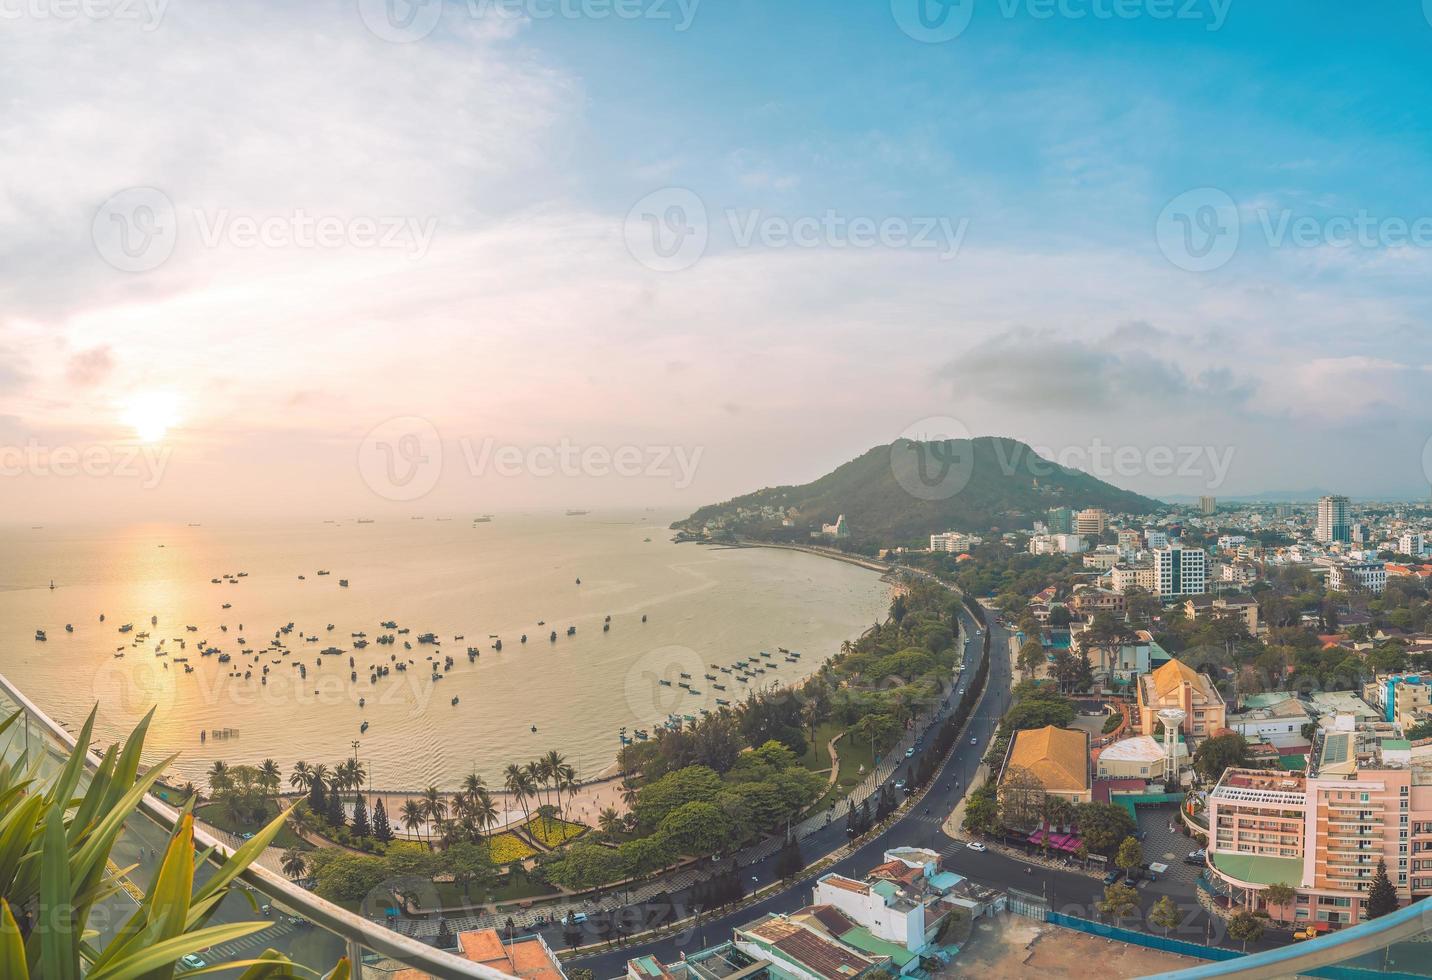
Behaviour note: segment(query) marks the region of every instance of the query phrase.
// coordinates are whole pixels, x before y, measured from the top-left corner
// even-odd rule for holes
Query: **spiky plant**
[[[190,800],[173,830],[149,891],[140,898],[136,910],[106,945],[95,946],[98,933],[87,925],[94,907],[123,889],[129,868],[114,870],[109,857],[126,824],[173,757],[139,775],[140,758],[152,711],[142,720],[123,746],[111,746],[82,786],[95,716],[92,710],[62,768],[50,779],[41,778],[44,753],[0,752],[0,976],[10,980],[170,980],[180,958],[212,945],[231,941],[266,928],[264,921],[211,924],[211,919],[238,876],[276,836],[287,814],[281,815],[225,860],[203,885],[195,889],[194,870],[213,856],[213,849],[195,852]],[[192,974],[245,967],[246,980],[317,976],[269,949],[260,958],[192,970]],[[350,973],[344,959],[326,976],[346,980]],[[22,715],[18,711],[0,724],[0,739]],[[19,909],[29,928],[22,931],[14,911]]]

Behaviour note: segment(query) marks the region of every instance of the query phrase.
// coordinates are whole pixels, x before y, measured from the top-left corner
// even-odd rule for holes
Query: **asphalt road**
[[[990,676],[986,689],[975,708],[968,729],[939,770],[926,797],[889,828],[828,870],[860,877],[880,861],[885,850],[899,846],[929,847],[950,855],[945,864],[957,872],[979,880],[1000,874],[1016,886],[1015,874],[1029,887],[1031,879],[1011,867],[1020,863],[994,853],[976,854],[956,844],[940,830],[943,820],[951,812],[977,770],[999,720],[1008,706],[1011,681],[1006,632],[993,626]],[[799,885],[731,913],[716,916],[681,934],[647,944],[634,944],[572,961],[573,965],[592,970],[599,980],[625,975],[627,959],[650,954],[666,962],[730,938],[733,928],[753,921],[770,912],[790,913],[810,902],[811,888]],[[843,815],[826,828],[802,840],[802,850],[808,861],[838,848],[846,841]],[[970,641],[966,647],[963,677],[972,678],[980,656],[981,637],[975,632],[979,627],[966,610],[961,608],[961,622]],[[761,887],[775,881],[774,857],[741,870],[749,888],[752,876]],[[543,933],[549,944],[558,950],[565,945],[560,926]],[[673,895],[674,902],[684,906],[685,895]],[[927,752],[933,739],[927,739],[923,745]],[[1075,874],[1067,877],[1090,881]]]
[[[858,877],[880,862],[885,850],[900,846],[928,847],[941,853],[945,867],[983,886],[1002,891],[1011,888],[1046,897],[1054,911],[1098,921],[1096,903],[1103,899],[1103,881],[1074,870],[1051,868],[994,850],[973,851],[944,833],[941,826],[968,787],[1009,704],[1012,681],[1008,644],[1009,632],[994,623],[991,615],[991,666],[989,680],[966,731],[940,769],[927,796],[888,829],[827,870]],[[652,954],[665,963],[731,938],[732,930],[770,913],[790,913],[812,902],[812,889],[800,884],[737,911],[712,917],[680,934],[654,942],[629,944],[571,961],[574,966],[591,969],[598,980],[625,976],[627,959]],[[1185,922],[1170,935],[1193,942],[1239,947],[1226,939],[1223,921],[1205,911],[1195,898],[1195,884],[1185,876],[1168,876],[1156,882],[1139,884],[1140,914],[1144,916],[1161,897],[1169,895],[1184,913]],[[844,818],[801,842],[807,861],[838,848],[844,841]],[[962,606],[961,619],[971,643],[967,646],[964,677],[972,677],[979,655],[978,625]],[[774,882],[773,858],[741,871],[750,886],[753,874],[761,886]],[[1287,944],[1288,934],[1270,931],[1263,940],[1247,945],[1250,951]],[[1164,931],[1131,916],[1120,925],[1161,935]],[[564,949],[562,930],[559,926],[543,933],[553,949]],[[685,894],[675,894],[674,903],[684,907]]]

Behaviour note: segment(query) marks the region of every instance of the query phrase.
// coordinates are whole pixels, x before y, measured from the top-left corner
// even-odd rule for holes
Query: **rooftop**
[[[877,965],[877,961],[859,954],[814,929],[778,916],[774,916],[764,921],[737,931],[738,936],[744,935],[798,964],[807,970],[829,980],[847,980]]]
[[[1047,791],[1080,792],[1090,787],[1089,769],[1088,736],[1086,732],[1047,726],[1040,729],[1024,730],[1017,733],[1010,751],[1009,766],[1018,766],[1033,772]]]
[[[464,958],[493,968],[507,974],[529,980],[565,980],[565,975],[544,942],[536,936],[522,937],[505,944],[495,928],[459,932],[457,939]]]
[[[1216,868],[1227,876],[1249,884],[1262,885],[1284,883],[1296,886],[1302,881],[1303,861],[1299,858],[1287,858],[1213,851],[1211,858]]]

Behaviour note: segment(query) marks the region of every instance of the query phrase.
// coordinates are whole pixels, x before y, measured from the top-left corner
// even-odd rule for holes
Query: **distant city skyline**
[[[17,17],[0,36],[0,84],[10,96],[0,153],[8,178],[0,209],[0,492],[16,521],[425,513],[651,505],[689,509],[768,485],[806,482],[932,418],[1087,459],[1097,444],[1137,462],[1093,475],[1158,499],[1313,490],[1422,501],[1432,481],[1429,315],[1432,311],[1432,154],[1423,95],[1432,79],[1432,28],[1418,3],[1369,11],[1288,4],[1194,4],[1196,16],[1044,17],[1021,5],[980,7],[947,37],[923,35],[888,5],[792,3],[668,4],[668,16],[590,18],[542,5],[448,4],[419,37],[392,37],[368,4],[235,9],[208,2],[143,6],[149,21]],[[400,468],[441,446],[442,467],[413,481]],[[1162,473],[1163,452],[1201,454],[1198,469]]]

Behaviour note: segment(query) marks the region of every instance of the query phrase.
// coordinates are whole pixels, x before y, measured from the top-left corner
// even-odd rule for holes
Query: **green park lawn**
[[[257,833],[267,822],[272,820],[279,812],[273,803],[269,802],[266,806],[266,815],[263,821],[250,824],[234,819],[225,806],[215,803],[206,804],[196,809],[195,814],[202,821],[221,830],[237,835],[248,833]],[[295,848],[303,850],[311,850],[312,846],[297,835],[289,826],[285,825],[279,831],[271,845],[282,849]]]

